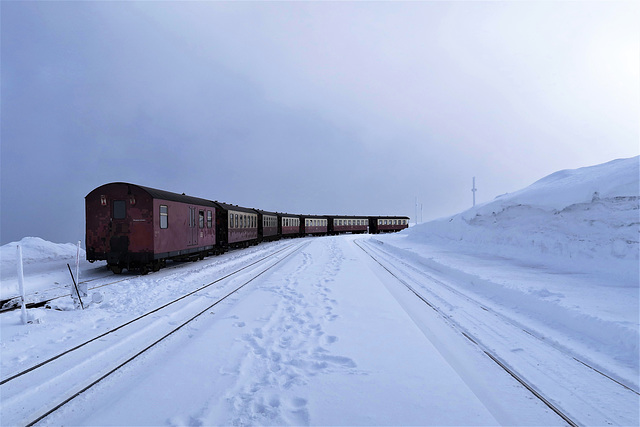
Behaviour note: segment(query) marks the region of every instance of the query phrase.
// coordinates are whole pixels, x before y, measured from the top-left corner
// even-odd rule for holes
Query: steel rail
[[[276,266],[308,244],[301,244],[301,245],[277,261],[261,271],[227,294],[202,310],[141,350],[84,387],[71,395],[33,420],[23,423],[28,427],[34,425],[62,407],[80,395],[96,385],[155,346],[207,312],[214,307],[249,284],[262,275]],[[279,253],[292,246],[293,244],[278,251]],[[258,260],[250,265],[257,264]],[[268,257],[275,255],[275,252]],[[250,266],[245,266],[242,270]]]
[[[294,245],[293,243],[265,257],[259,259],[243,267],[213,281],[198,288],[182,296],[152,310],[133,319],[124,323],[119,326],[82,343],[24,370],[4,379],[0,380],[0,386],[45,365],[54,361],[59,358],[79,349],[91,343],[117,331],[150,315],[159,311],[192,295],[234,275],[254,265],[280,253]]]
[[[640,392],[628,385],[606,374],[599,369],[580,359],[563,347],[556,344],[542,337],[537,333],[526,329],[522,325],[501,313],[485,307],[482,302],[460,291],[454,287],[434,277],[430,274],[420,270],[394,255],[383,250],[381,251],[403,264],[417,273],[445,288],[451,292],[475,304],[483,310],[489,312],[521,330],[536,339],[564,354],[607,379],[640,396]]]
[[[25,304],[27,309],[41,307],[52,301],[69,296],[70,292],[66,292],[65,294],[46,298],[38,301],[32,301]],[[7,298],[0,300],[0,314],[2,313],[20,309],[20,305],[18,301],[15,302],[15,305],[8,307],[4,306],[14,300],[19,300],[22,297],[18,296]],[[88,288],[89,291],[144,276],[143,274],[134,274],[112,282],[105,283]],[[24,297],[32,297],[37,295],[55,291],[59,289],[63,289],[63,287],[55,287],[42,290],[27,295]],[[109,277],[114,277],[113,273],[107,275],[93,278],[78,283],[88,283],[97,280]],[[180,268],[182,264],[164,268],[164,271]]]
[[[513,371],[500,359],[485,348],[475,339],[467,333],[456,327],[455,329],[459,331],[464,337],[474,344],[494,362],[517,381],[550,409],[559,416],[572,427],[578,427],[578,424],[576,423],[560,409],[554,405],[531,385]],[[399,277],[362,246],[358,242],[354,241],[357,246],[374,261],[398,281],[406,287],[423,302],[449,323],[447,316],[443,313],[433,304],[421,295],[409,284],[406,281]]]

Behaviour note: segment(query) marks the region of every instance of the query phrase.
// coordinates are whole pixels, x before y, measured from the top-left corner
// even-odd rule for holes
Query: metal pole
[[[473,196],[473,205],[475,208],[476,200],[475,194],[477,190],[475,186],[475,177],[473,177],[472,182],[472,191],[471,189]]]
[[[68,268],[73,282],[76,294],[80,303],[82,309],[84,310],[84,308],[80,295],[77,285],[76,281],[74,278],[70,265],[67,263]]]

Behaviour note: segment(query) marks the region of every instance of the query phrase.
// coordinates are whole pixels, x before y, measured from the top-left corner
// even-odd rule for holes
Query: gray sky
[[[416,196],[423,207],[424,220],[445,216],[471,207],[471,176],[477,176],[478,203],[519,189],[554,171],[591,165],[639,154],[640,80],[640,5],[636,2],[183,2],[1,2],[1,244],[34,235],[56,242],[84,241],[84,195],[106,182],[124,181],[262,209],[316,214],[413,215]]]

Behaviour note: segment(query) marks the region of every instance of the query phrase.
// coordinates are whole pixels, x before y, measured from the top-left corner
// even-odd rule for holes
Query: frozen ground
[[[82,263],[80,278],[91,280],[90,287],[127,279],[98,289],[105,299],[83,311],[32,309],[33,324],[20,325],[20,311],[1,314],[1,379],[119,325],[166,302],[293,243],[275,258],[283,261],[238,292],[107,379],[43,420],[47,425],[561,425],[566,423],[485,355],[492,352],[579,425],[639,425],[639,263],[638,157],[573,171],[558,172],[529,187],[450,218],[422,224],[395,235],[320,237],[270,243],[193,263],[185,263],[145,276],[114,276],[95,264]],[[223,295],[242,281],[240,277],[226,280],[151,317],[143,326],[100,339],[101,350],[77,358],[72,366],[42,376],[42,381],[2,385],[0,425],[26,423],[52,399],[82,387],[90,376],[145,345],[150,338]],[[75,245],[59,245],[28,237],[24,241],[26,285],[30,292],[57,292],[71,283],[66,263],[73,265]],[[15,294],[15,243],[1,247],[2,298]],[[433,310],[413,295],[389,271],[411,286],[433,305]],[[57,308],[72,309],[69,297],[55,302]],[[376,257],[388,271],[368,255]]]

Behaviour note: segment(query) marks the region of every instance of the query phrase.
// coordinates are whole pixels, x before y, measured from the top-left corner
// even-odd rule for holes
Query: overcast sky
[[[123,181],[251,207],[296,213],[381,215],[400,214],[414,217],[415,197],[423,207],[424,221],[463,211],[472,204],[471,179],[476,176],[479,203],[519,189],[557,170],[592,165],[639,154],[640,80],[640,4],[636,2],[186,2],[1,2],[1,244],[34,235],[56,242],[84,241],[84,195],[106,182]]]

